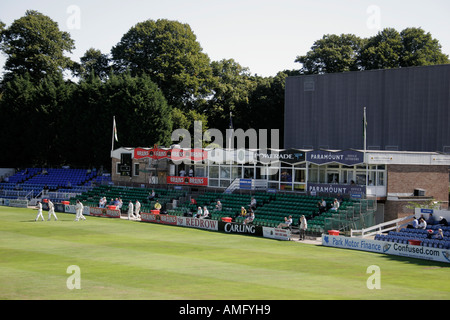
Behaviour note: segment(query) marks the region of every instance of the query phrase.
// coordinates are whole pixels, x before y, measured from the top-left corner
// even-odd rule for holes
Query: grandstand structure
[[[221,221],[225,219],[231,219],[234,223],[242,224],[246,218],[240,215],[242,207],[249,209],[251,198],[255,198],[257,202],[257,207],[254,211],[255,218],[252,224],[257,226],[276,227],[283,222],[285,217],[292,216],[293,222],[290,231],[298,229],[300,216],[304,215],[308,220],[308,235],[318,236],[332,228],[348,231],[352,228],[366,227],[372,225],[376,201],[370,200],[345,199],[338,210],[332,212],[330,204],[335,199],[330,197],[300,196],[289,194],[279,194],[263,192],[257,192],[245,195],[236,193],[210,192],[191,194],[187,190],[177,189],[132,187],[104,185],[93,188],[68,200],[71,205],[75,205],[76,200],[80,200],[86,207],[98,207],[100,198],[106,197],[108,204],[115,207],[114,201],[119,198],[122,205],[118,208],[125,217],[128,210],[128,204],[137,200],[141,203],[141,212],[151,212],[154,208],[157,199],[162,206],[161,212],[173,216],[194,216],[199,205],[202,209],[206,206],[210,214],[210,219]],[[319,212],[318,202],[324,200],[329,204],[326,212]],[[222,209],[217,211],[216,207],[217,201],[222,202]],[[153,190],[156,194],[155,198],[149,199]]]
[[[255,219],[252,224],[259,226],[275,227],[284,221],[285,217],[292,216],[293,222],[291,230],[298,228],[300,215],[304,215],[308,220],[309,226],[307,234],[317,236],[331,228],[337,228],[343,231],[358,227],[368,227],[367,215],[373,217],[376,201],[345,198],[338,211],[330,211],[330,205],[335,198],[304,195],[276,193],[263,190],[252,192],[246,194],[225,192],[218,190],[209,191],[206,189],[192,193],[190,188],[144,185],[138,187],[120,186],[114,185],[109,175],[100,175],[94,170],[62,168],[55,169],[37,168],[27,168],[18,171],[0,183],[0,199],[19,199],[28,200],[31,206],[38,200],[50,199],[55,203],[66,203],[74,206],[78,199],[87,207],[99,207],[99,200],[105,196],[108,204],[120,198],[122,203],[120,210],[121,214],[126,215],[129,202],[141,201],[141,212],[150,212],[154,207],[156,200],[162,205],[164,213],[175,216],[188,216],[196,211],[198,206],[207,207],[210,213],[210,219],[220,221],[224,218],[230,218],[236,223],[242,223],[245,218],[240,215],[241,206],[248,209],[252,197],[256,199]],[[319,212],[318,202],[323,200],[328,203],[328,210],[324,212]],[[215,206],[218,200],[222,202],[222,210],[218,211]],[[157,197],[150,199],[150,195],[154,191]],[[191,203],[194,198],[195,204]]]

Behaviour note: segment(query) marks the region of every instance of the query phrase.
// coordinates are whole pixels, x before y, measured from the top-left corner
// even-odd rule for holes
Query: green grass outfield
[[[299,243],[236,235],[117,219],[87,217],[87,221],[74,222],[74,215],[58,213],[59,221],[34,222],[37,210],[0,207],[0,300],[45,299],[101,299],[218,300],[376,299],[425,299],[430,300],[450,298],[449,265],[428,261]],[[368,277],[367,268],[372,265],[379,266],[381,273],[381,290],[369,290],[366,284]],[[67,268],[72,265],[79,266],[81,273],[81,289],[68,290],[66,283],[71,274],[67,273]]]

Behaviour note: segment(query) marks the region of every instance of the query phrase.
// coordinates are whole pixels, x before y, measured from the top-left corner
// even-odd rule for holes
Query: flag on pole
[[[113,130],[115,141],[118,142],[117,131],[115,119],[115,116],[113,119]]]
[[[115,116],[113,116],[113,125],[112,140],[111,153],[114,149],[114,140],[118,142],[117,131],[116,125]]]

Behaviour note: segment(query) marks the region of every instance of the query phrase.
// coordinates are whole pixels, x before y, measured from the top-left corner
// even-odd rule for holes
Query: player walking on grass
[[[52,214],[53,215],[55,219],[56,222],[58,220],[56,215],[55,212],[55,207],[52,201],[49,198],[48,203],[49,210],[48,213],[48,221],[52,220],[51,219]]]
[[[84,208],[83,204],[78,200],[77,199],[76,210],[76,217],[75,221],[79,221],[79,219],[81,219],[86,220],[86,219],[83,214],[83,210]]]
[[[132,201],[130,201],[128,205],[128,220],[130,220],[130,218],[136,218],[133,212],[134,210]]]
[[[42,218],[42,221],[45,221],[43,216],[42,209],[42,203],[39,201],[38,201],[36,206],[38,210],[38,214],[35,220],[36,221],[40,218]]]
[[[137,200],[136,199],[135,208],[135,215],[137,219],[140,219],[141,218],[140,213],[141,205],[139,201]]]

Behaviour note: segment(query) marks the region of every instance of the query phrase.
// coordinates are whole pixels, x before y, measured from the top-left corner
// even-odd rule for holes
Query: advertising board
[[[329,235],[322,235],[322,243],[324,246],[365,251],[380,253],[384,254],[401,256],[450,263],[450,250],[446,249],[441,249],[416,245],[405,244],[368,239]]]

